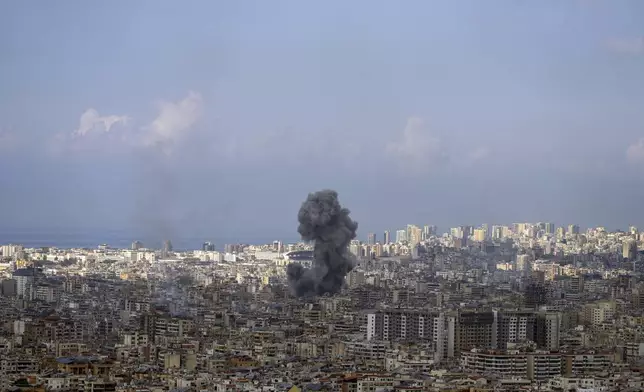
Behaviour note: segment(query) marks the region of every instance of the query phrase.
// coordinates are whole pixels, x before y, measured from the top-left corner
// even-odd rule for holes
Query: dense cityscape
[[[644,196],[644,0],[594,0],[220,1],[206,0],[0,1],[0,392],[644,392],[644,217],[638,213]]]
[[[581,231],[579,226],[556,227],[550,223],[519,223],[507,226],[460,226],[440,235],[432,225],[410,225],[394,232],[368,233],[366,241],[352,240],[349,249],[356,261],[338,293],[296,298],[287,283],[286,267],[293,262],[309,268],[313,260],[312,243],[283,244],[279,241],[261,245],[204,243],[201,249],[176,251],[167,239],[162,249],[149,249],[136,240],[129,249],[112,249],[107,243],[92,249],[25,248],[18,244],[2,245],[0,316],[4,322],[0,339],[0,390],[14,391],[381,391],[642,391],[644,387],[644,284],[640,281],[644,256],[638,249],[644,237],[635,227],[611,233],[600,226]]]

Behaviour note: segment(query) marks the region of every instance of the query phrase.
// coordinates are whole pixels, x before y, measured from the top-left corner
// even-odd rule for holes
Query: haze
[[[6,229],[108,229],[170,237],[177,233],[232,238],[296,237],[297,211],[309,191],[334,188],[360,225],[359,237],[412,223],[439,225],[547,221],[613,228],[644,225],[639,209],[644,196],[644,4],[640,1],[356,1],[301,2],[297,1],[125,1],[93,2],[71,1],[0,2],[0,227]]]

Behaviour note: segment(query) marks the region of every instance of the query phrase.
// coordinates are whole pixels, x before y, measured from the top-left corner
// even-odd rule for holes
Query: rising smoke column
[[[355,264],[353,255],[349,252],[349,242],[355,238],[358,224],[349,217],[350,211],[339,204],[337,192],[330,190],[323,190],[314,193],[310,193],[300,208],[298,215],[299,226],[298,230],[303,240],[314,241],[314,258],[312,268],[308,269],[297,263],[290,263],[287,268],[287,274],[290,286],[295,295],[300,297],[305,296],[322,295],[326,293],[337,293],[341,288],[346,274],[352,270]]]

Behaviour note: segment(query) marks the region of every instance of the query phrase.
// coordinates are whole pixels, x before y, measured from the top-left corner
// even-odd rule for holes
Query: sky
[[[332,188],[359,223],[359,236],[416,223],[447,227],[465,224],[549,221],[615,229],[644,224],[644,215],[639,214],[644,193],[644,4],[641,0],[446,1],[213,1],[117,0],[106,2],[67,1],[57,2],[0,1],[0,229],[62,232],[76,230],[115,230],[159,238],[194,236],[245,240],[296,237],[297,211],[309,192]]]

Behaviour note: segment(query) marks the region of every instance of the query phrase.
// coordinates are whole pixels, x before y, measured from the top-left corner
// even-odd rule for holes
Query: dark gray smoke
[[[350,211],[339,204],[337,192],[329,189],[309,194],[299,211],[298,216],[299,225],[298,231],[304,240],[314,241],[314,258],[312,268],[308,269],[297,263],[290,263],[287,268],[287,274],[290,286],[295,295],[300,297],[305,296],[323,295],[327,293],[336,293],[341,289],[345,275],[353,269],[355,262],[353,255],[349,251],[350,241],[355,238],[358,224],[349,217]]]

